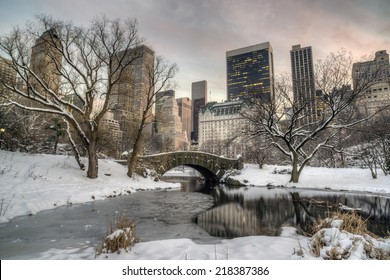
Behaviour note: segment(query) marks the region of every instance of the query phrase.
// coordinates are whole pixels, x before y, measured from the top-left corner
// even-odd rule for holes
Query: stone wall
[[[154,175],[160,177],[166,172],[171,169],[178,166],[183,165],[189,166],[200,172],[208,181],[219,181],[226,171],[232,169],[237,169],[239,170],[243,168],[243,164],[242,159],[232,159],[219,157],[211,154],[199,152],[173,152],[171,153],[166,153],[140,157],[138,160],[138,168],[137,173],[141,175]]]

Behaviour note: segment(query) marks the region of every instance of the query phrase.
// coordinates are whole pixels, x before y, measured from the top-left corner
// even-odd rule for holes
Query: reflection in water
[[[163,177],[163,180],[167,182],[171,182],[180,183],[181,185],[181,191],[184,192],[197,192],[201,193],[210,194],[214,188],[215,184],[204,180],[204,179],[200,178],[186,177]]]
[[[199,215],[197,219],[197,224],[206,230],[210,235],[224,237],[234,237],[254,235],[276,235],[274,231],[274,227],[270,227],[261,224],[261,220],[258,216],[256,212],[250,209],[243,208],[240,204],[231,202],[214,208]]]
[[[308,232],[314,220],[320,217],[325,219],[330,213],[344,207],[358,208],[361,215],[368,220],[368,226],[370,230],[380,236],[385,236],[390,230],[390,198],[371,195],[321,191],[312,191],[293,189],[278,189],[256,188],[256,195],[248,195],[244,192],[220,186],[214,190],[215,207],[197,216],[197,223],[212,235],[223,237],[233,237],[253,235],[265,235],[274,236],[279,234],[281,226],[293,226]]]

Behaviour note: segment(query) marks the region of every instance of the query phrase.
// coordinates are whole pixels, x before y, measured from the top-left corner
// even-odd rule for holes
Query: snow
[[[301,175],[298,183],[290,183],[290,174],[278,174],[279,171],[291,170],[291,168],[282,166],[266,165],[260,170],[256,165],[246,164],[239,175],[232,176],[230,177],[246,185],[261,186],[281,186],[303,188],[330,189],[334,190],[353,191],[388,194],[390,193],[390,176],[386,176],[382,173],[378,173],[378,179],[372,179],[371,173],[368,169],[354,168],[335,168],[311,167],[309,166],[304,168]]]
[[[179,239],[159,241],[154,241],[138,243],[133,247],[129,253],[122,252],[119,254],[103,254],[97,257],[100,259],[123,259],[138,260],[142,259],[181,260],[227,260],[250,259],[271,259],[275,260],[294,259],[302,259],[294,252],[294,248],[298,246],[297,240],[304,240],[305,238],[296,234],[293,228],[285,228],[285,234],[280,237],[258,236],[252,236],[223,240],[219,243],[209,244],[197,244],[189,239]]]
[[[0,151],[0,199],[1,205],[0,222],[5,223],[17,216],[35,214],[39,212],[69,204],[82,203],[119,195],[129,195],[140,189],[179,188],[179,184],[157,182],[144,178],[131,179],[126,176],[126,167],[111,160],[99,160],[99,178],[92,180],[86,177],[86,172],[79,169],[73,157],[63,156],[22,154],[24,153]],[[390,251],[390,240],[378,240],[365,236],[358,236],[339,230],[341,221],[332,221],[332,227],[320,230],[317,237],[308,238],[298,234],[294,228],[283,228],[282,234],[276,237],[264,236],[251,236],[224,240],[211,244],[198,244],[189,239],[181,239],[161,240],[137,243],[130,251],[117,254],[103,254],[97,257],[103,259],[209,259],[213,260],[240,259],[326,259],[331,254],[347,259],[367,259],[372,257],[367,252],[367,247],[380,248],[385,252]],[[267,185],[306,188],[328,188],[342,190],[390,194],[390,176],[378,176],[377,180],[372,179],[368,170],[354,168],[344,169],[333,169],[305,167],[298,184],[288,183],[290,175],[273,172],[287,168],[279,166],[266,166],[261,170],[254,165],[245,165],[244,169],[233,178],[249,185]],[[45,259],[64,259],[95,258],[95,249],[86,244],[84,250],[66,249],[51,249],[40,256]],[[316,238],[320,238],[324,245],[317,257],[311,251]],[[256,188],[247,187],[243,192],[247,195],[256,196]],[[373,254],[378,251],[372,250]]]
[[[333,226],[330,228],[321,229],[309,241],[310,247],[313,248],[318,243],[323,245],[319,253],[319,257],[322,259],[334,259],[339,260],[343,259],[350,260],[374,259],[378,253],[377,249],[381,249],[386,254],[390,254],[390,239],[384,240],[377,240],[369,236],[354,235],[348,232],[342,231],[338,228]]]

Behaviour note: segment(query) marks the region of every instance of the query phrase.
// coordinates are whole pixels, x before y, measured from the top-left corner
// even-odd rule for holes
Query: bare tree
[[[353,105],[366,91],[370,86],[377,82],[379,72],[361,73],[359,80],[355,81],[355,85],[353,89],[347,85],[351,84],[352,57],[342,51],[335,54],[331,54],[324,60],[317,63],[315,79],[317,89],[316,104],[319,109],[317,115],[313,116],[307,115],[313,113],[312,106],[313,100],[294,100],[290,80],[284,76],[275,82],[275,101],[271,102],[257,98],[249,98],[249,103],[252,109],[244,111],[242,115],[250,122],[245,131],[248,136],[253,137],[261,135],[269,140],[270,144],[276,147],[285,155],[289,157],[292,167],[290,182],[298,182],[302,171],[317,152],[324,147],[332,148],[331,141],[344,130],[360,123],[372,117],[355,118],[355,109]]]
[[[98,161],[96,152],[100,121],[108,109],[110,96],[112,95],[114,85],[118,82],[118,78],[125,68],[133,62],[137,57],[129,59],[126,55],[127,51],[135,47],[140,43],[137,23],[133,18],[124,22],[118,19],[112,20],[103,16],[92,20],[88,28],[76,26],[71,23],[55,20],[47,16],[38,16],[34,24],[30,24],[23,28],[16,27],[8,34],[0,37],[0,49],[11,61],[10,65],[16,72],[18,76],[23,82],[24,87],[18,87],[8,83],[4,80],[0,80],[4,87],[14,94],[6,102],[24,109],[40,113],[46,113],[61,116],[73,129],[88,153],[88,163],[87,178],[98,178]],[[45,44],[44,57],[32,54],[32,48],[36,43]],[[17,100],[17,96],[22,97],[24,101]]]
[[[54,155],[57,154],[57,148],[60,137],[64,136],[66,134],[66,130],[65,126],[66,124],[59,119],[57,118],[52,118],[50,123],[45,127],[45,129],[50,130],[54,132],[53,139],[53,153]]]
[[[367,167],[370,169],[372,177],[375,179],[377,178],[377,169],[379,168],[383,171],[384,175],[388,175],[390,168],[389,164],[390,156],[390,113],[388,109],[368,121],[352,129],[354,135],[351,148],[347,151],[348,155],[352,156],[361,160],[363,164],[362,165]]]
[[[161,56],[157,56],[154,61],[154,65],[146,65],[146,69],[148,76],[145,95],[145,103],[139,124],[135,132],[135,137],[132,152],[128,158],[128,169],[127,176],[132,177],[136,167],[138,157],[141,153],[144,134],[144,129],[153,122],[152,109],[157,101],[164,97],[164,95],[159,93],[166,91],[166,90],[175,88],[176,84],[173,80],[178,71],[177,65],[168,61]]]
[[[39,119],[37,115],[32,114],[14,106],[9,106],[5,107],[0,107],[0,126],[3,130],[2,135],[3,149],[14,151],[18,150],[26,152],[38,152],[41,148],[42,137],[38,134],[48,123],[44,120]]]

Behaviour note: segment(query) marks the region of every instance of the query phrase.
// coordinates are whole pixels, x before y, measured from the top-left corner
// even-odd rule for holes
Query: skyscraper
[[[269,42],[263,43],[226,52],[227,74],[227,93],[228,101],[250,95],[259,97],[270,102],[273,100],[273,81],[274,77],[273,56],[273,51]]]
[[[35,44],[32,48],[31,59],[31,70],[41,79],[45,82],[50,89],[57,93],[58,93],[60,84],[61,75],[59,74],[57,69],[61,69],[62,63],[62,55],[59,50],[61,47],[61,43],[59,38],[55,29],[51,29],[46,31],[36,40]],[[32,82],[36,84],[37,90],[42,91],[43,89],[38,82]]]
[[[161,141],[162,147],[162,152],[170,151],[181,150],[185,147],[188,140],[184,137],[185,133],[183,132],[182,125],[182,121],[179,115],[179,110],[175,96],[175,91],[171,90],[160,92],[156,97],[155,117],[156,127],[156,136],[158,136]]]
[[[143,112],[145,109],[149,90],[154,90],[149,88],[150,71],[153,71],[154,63],[154,51],[144,45],[143,45],[136,48],[118,53],[117,55],[118,59],[123,57],[122,63],[127,63],[132,60],[134,60],[122,71],[117,83],[113,88],[113,92],[110,98],[110,108],[114,114],[114,119],[119,121],[120,127],[123,133],[122,145],[123,143],[122,151],[129,150],[132,145],[134,133],[132,132],[136,131],[142,117]]]
[[[186,136],[189,143],[190,140],[192,128],[192,103],[191,99],[187,97],[182,97],[184,98],[178,98],[176,99],[179,111],[179,116],[181,117],[182,121],[182,130],[186,132]]]
[[[199,124],[199,112],[202,106],[203,107],[207,102],[207,81],[203,80],[204,81],[193,82],[192,85],[192,94],[191,92],[192,98],[192,124],[191,141],[197,142],[198,140]]]
[[[301,45],[294,45],[290,52],[292,77],[293,91],[294,103],[298,109],[304,107],[303,113],[306,117],[302,120],[306,123],[311,123],[315,121],[317,116],[316,96],[314,76],[312,50],[311,46],[301,48]]]

